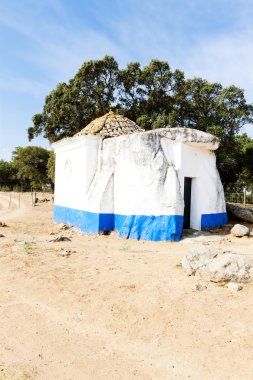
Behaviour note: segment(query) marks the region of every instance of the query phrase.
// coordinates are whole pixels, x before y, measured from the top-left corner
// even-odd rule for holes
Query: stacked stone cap
[[[116,137],[121,135],[132,134],[130,133],[141,132],[145,130],[141,128],[135,123],[126,117],[115,113],[113,111],[109,111],[109,112],[102,116],[94,120],[90,123],[83,129],[74,136],[80,136],[88,134],[98,135],[104,138]]]

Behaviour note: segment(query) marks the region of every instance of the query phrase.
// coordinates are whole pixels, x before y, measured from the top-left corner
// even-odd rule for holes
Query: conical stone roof
[[[145,130],[141,128],[136,124],[128,118],[118,114],[116,114],[112,111],[110,111],[104,115],[100,117],[95,119],[79,132],[74,136],[79,136],[88,134],[99,135],[103,138],[115,137],[117,136],[134,133],[135,132],[141,132]]]

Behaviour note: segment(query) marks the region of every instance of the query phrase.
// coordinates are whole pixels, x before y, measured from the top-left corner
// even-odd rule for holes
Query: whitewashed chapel
[[[157,241],[176,241],[180,239],[183,228],[191,228],[199,230],[203,228],[215,228],[227,222],[227,217],[223,189],[216,166],[216,159],[214,151],[219,147],[219,141],[215,136],[196,130],[184,128],[165,128],[145,132],[129,119],[111,112],[95,120],[73,137],[60,140],[52,145],[56,155],[56,167],[54,221],[79,227],[82,232],[91,233],[118,231],[120,237]]]

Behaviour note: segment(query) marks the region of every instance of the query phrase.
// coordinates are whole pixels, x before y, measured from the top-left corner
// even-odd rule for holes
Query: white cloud
[[[43,97],[61,81],[66,81],[73,76],[84,61],[90,59],[97,59],[107,54],[113,55],[123,67],[129,61],[137,60],[146,65],[152,57],[168,61],[173,69],[178,68],[184,70],[187,77],[200,76],[211,81],[219,81],[225,85],[234,84],[245,89],[248,101],[253,101],[253,78],[252,71],[253,53],[252,0],[229,0],[206,2],[198,0],[190,0],[179,2],[175,0],[128,0],[124,2],[115,0],[113,10],[108,6],[108,1],[93,0],[92,4],[86,6],[93,18],[89,24],[85,16],[82,23],[75,23],[60,0],[25,0],[21,2],[7,2],[0,4],[0,22],[22,35],[33,45],[34,49],[18,51],[19,56],[35,67],[44,79],[34,80],[30,78],[28,73],[26,77],[6,71],[8,75],[4,77],[2,86],[11,90]],[[233,22],[227,29],[222,25],[226,23],[226,12],[232,7],[238,11],[233,17]],[[217,27],[205,17],[215,8],[222,11],[217,13]]]
[[[67,80],[75,74],[77,70],[84,61],[88,59],[96,59],[100,58],[106,54],[109,54],[127,59],[124,49],[104,34],[99,32],[84,24],[78,30],[73,26],[67,22],[64,9],[59,2],[54,0],[50,5],[53,9],[57,11],[59,18],[54,21],[46,22],[43,16],[41,2],[39,7],[32,5],[29,8],[25,7],[18,12],[11,13],[8,9],[0,13],[0,22],[24,36],[33,43],[36,49],[18,53],[29,62],[34,64],[41,69],[48,72],[48,76],[56,82]]]
[[[253,102],[253,72],[252,68],[253,56],[253,31],[246,31],[239,34],[217,37],[213,39],[204,40],[200,40],[198,44],[192,48],[188,50],[184,64],[185,71],[191,76],[201,76],[211,81],[219,81],[225,86],[233,84],[244,89],[248,101]]]
[[[1,75],[0,80],[0,90],[4,92],[9,91],[22,94],[29,94],[30,96],[41,97],[50,92],[51,88],[47,85],[41,82],[39,82],[35,80],[31,80],[26,78],[16,77],[7,72],[6,75]]]

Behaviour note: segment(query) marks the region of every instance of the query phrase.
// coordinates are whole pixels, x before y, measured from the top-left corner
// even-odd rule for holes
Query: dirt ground
[[[192,247],[209,244],[253,256],[253,236],[246,238],[234,238],[227,234],[212,233],[188,235],[179,243],[158,243],[119,239],[115,233],[109,236],[94,236],[82,235],[70,229],[66,230],[52,222],[52,202],[42,203],[32,208],[30,194],[23,194],[19,202],[17,194],[13,194],[9,209],[9,194],[0,193],[0,220],[9,226],[0,228],[0,262],[0,379],[22,380],[27,379],[66,380],[101,379],[215,379],[253,380],[253,284],[244,285],[242,291],[238,292],[208,282],[206,290],[200,291],[193,290],[194,285],[203,282],[197,278],[187,276],[179,264],[183,255]],[[50,241],[60,236],[70,237],[71,241]]]

